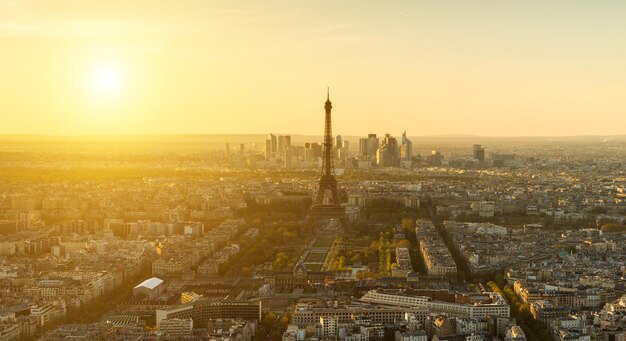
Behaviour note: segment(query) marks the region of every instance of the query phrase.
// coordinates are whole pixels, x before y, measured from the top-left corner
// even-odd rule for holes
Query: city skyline
[[[277,131],[317,136],[321,130],[319,103],[329,85],[335,101],[335,130],[343,135],[358,136],[367,134],[375,126],[397,134],[407,129],[414,136],[463,135],[492,136],[544,136],[623,135],[626,122],[621,92],[626,81],[623,65],[626,55],[622,42],[626,29],[621,20],[626,8],[621,2],[541,2],[507,3],[487,1],[469,4],[395,2],[386,5],[351,2],[313,4],[277,2],[231,4],[192,2],[181,4],[112,2],[74,6],[69,2],[50,3],[2,1],[1,5],[0,46],[2,53],[0,91],[6,96],[0,105],[0,134],[100,135],[117,134],[245,134]]]
[[[626,105],[622,91],[626,88],[626,2],[567,0],[386,1],[192,0],[77,1],[73,0],[0,0],[0,341],[60,340],[396,341],[625,341],[626,337]]]

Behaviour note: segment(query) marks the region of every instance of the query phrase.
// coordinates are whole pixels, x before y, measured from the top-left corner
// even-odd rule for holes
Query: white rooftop
[[[163,280],[155,277],[153,277],[151,278],[146,280],[141,283],[134,288],[144,287],[149,289],[153,289],[155,288],[164,282]]]

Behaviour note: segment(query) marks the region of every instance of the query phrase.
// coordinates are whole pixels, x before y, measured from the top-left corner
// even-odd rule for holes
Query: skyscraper
[[[275,135],[271,134],[269,134],[269,138],[271,141],[271,152],[273,153],[277,152],[277,137]]]
[[[266,139],[265,144],[265,158],[268,159],[270,158],[272,153],[271,150],[271,141],[270,139]]]
[[[473,158],[476,160],[480,161],[484,161],[485,159],[485,150],[483,146],[479,144],[475,144],[473,147]]]
[[[378,149],[376,156],[377,164],[383,167],[393,167],[398,166],[399,162],[399,149],[397,141],[395,138],[390,136],[390,134],[386,134],[383,140],[381,145]]]
[[[344,140],[343,139],[342,146],[342,147],[340,151],[340,158],[344,160],[348,157],[350,153],[349,142],[350,141]]]
[[[306,144],[305,142],[304,156],[305,162],[311,162],[322,157],[322,145],[318,143],[311,143],[307,142]]]
[[[266,141],[265,155],[266,159],[270,159],[277,151],[277,139],[275,135],[271,134],[269,134],[268,138]]]
[[[401,155],[400,156],[402,161],[410,161],[412,157],[412,142],[408,139],[406,135],[406,131],[404,131],[402,135],[402,143],[400,151]]]
[[[291,136],[287,135],[282,135],[278,137],[277,145],[277,149],[276,152],[283,154],[288,147],[291,146]]]
[[[285,169],[289,169],[293,168],[293,151],[291,147],[289,146],[284,150],[283,157],[283,164]]]
[[[349,143],[348,141],[343,139],[341,135],[337,135],[335,139],[335,144],[334,148],[335,152],[335,158],[338,160],[344,160],[347,158],[349,151]]]
[[[433,150],[431,151],[431,155],[429,155],[427,159],[428,163],[432,166],[440,166],[442,163],[443,158],[444,158],[441,152],[437,150]]]
[[[379,140],[375,134],[368,134],[368,138],[361,138],[359,141],[359,155],[366,156],[375,157],[377,151],[379,147]]]

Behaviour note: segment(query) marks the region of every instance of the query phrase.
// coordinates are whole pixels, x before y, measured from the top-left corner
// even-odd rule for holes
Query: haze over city
[[[569,0],[471,1],[152,1],[0,0],[0,341],[181,341],[626,341],[626,57],[626,2]]]

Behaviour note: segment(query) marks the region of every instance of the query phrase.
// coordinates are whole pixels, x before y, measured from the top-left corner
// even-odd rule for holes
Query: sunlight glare
[[[113,65],[103,64],[99,65],[92,70],[91,81],[94,91],[99,94],[104,95],[114,95],[120,92],[122,85],[122,75],[119,68]]]

